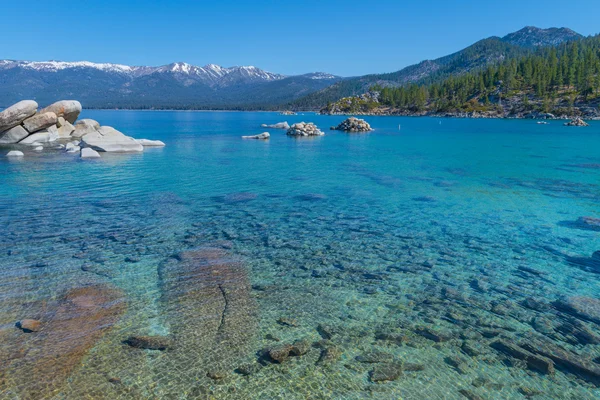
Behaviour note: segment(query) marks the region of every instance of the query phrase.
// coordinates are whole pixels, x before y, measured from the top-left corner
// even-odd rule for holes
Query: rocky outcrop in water
[[[287,121],[286,122],[282,122],[274,124],[263,124],[260,126],[264,128],[277,129],[284,129],[286,130],[290,128],[290,126]]]
[[[363,119],[359,119],[354,117],[350,117],[338,125],[335,129],[336,130],[347,132],[369,132],[373,130],[369,124]]]
[[[9,157],[23,157],[24,155],[24,153],[20,151],[16,150],[11,150],[13,151],[8,152],[6,156]]]
[[[590,125],[581,118],[577,117],[570,121],[564,124],[566,126],[570,126],[585,127]]]
[[[28,146],[35,151],[42,151],[46,148],[53,149],[61,149],[70,144],[68,153],[75,153],[74,149],[88,148],[95,151],[104,152],[141,152],[146,147],[160,147],[165,146],[164,142],[144,139],[135,139],[128,136],[111,127],[101,125],[96,121],[89,119],[77,120],[82,110],[81,104],[74,100],[65,100],[57,102],[37,112],[38,104],[31,100],[24,100],[0,112],[0,145],[17,145]],[[82,158],[87,158],[94,153],[86,150],[86,154],[81,154]]]
[[[22,123],[26,119],[36,114],[38,105],[35,101],[29,100],[24,100],[9,107],[0,113],[0,139],[3,139],[2,133]]]
[[[101,152],[139,152],[143,151],[143,146],[134,139],[125,135],[113,128],[108,126],[103,126],[94,132],[87,134],[80,139],[84,147],[88,147]]]
[[[270,134],[267,132],[265,132],[260,134],[251,136],[242,136],[243,139],[252,139],[265,140],[270,138]]]
[[[288,130],[287,133],[288,136],[321,136],[325,134],[313,123],[309,123],[301,122],[292,125]]]

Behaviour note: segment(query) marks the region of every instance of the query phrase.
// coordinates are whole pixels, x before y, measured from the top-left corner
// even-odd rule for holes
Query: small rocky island
[[[164,142],[144,139],[134,139],[109,126],[101,126],[97,121],[90,119],[77,120],[82,110],[81,102],[74,100],[67,100],[59,101],[38,111],[38,103],[32,100],[23,100],[9,107],[0,113],[0,145],[9,145],[12,149],[6,156],[13,157],[23,157],[26,150],[41,151],[45,149],[61,149],[68,153],[79,153],[82,158],[97,158],[101,155],[97,152],[142,152],[145,147],[160,147],[165,146]]]
[[[586,127],[590,125],[581,118],[577,117],[572,120],[564,124],[564,126]]]
[[[249,136],[242,136],[243,139],[252,139],[265,140],[270,138],[270,134],[267,132],[263,132],[263,133],[255,135]]]
[[[288,136],[322,136],[325,134],[313,123],[309,123],[301,122],[292,125],[287,131]]]
[[[337,130],[347,132],[354,132],[358,133],[365,132],[369,132],[373,130],[369,124],[363,119],[359,119],[355,117],[350,117],[342,122],[336,127],[331,127],[331,130]]]

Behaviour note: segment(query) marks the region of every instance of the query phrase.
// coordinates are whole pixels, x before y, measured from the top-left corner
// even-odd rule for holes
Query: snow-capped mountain
[[[202,67],[180,62],[157,67],[124,65],[108,63],[48,61],[24,61],[0,60],[0,107],[27,98],[37,99],[43,103],[53,101],[58,98],[76,98],[88,107],[227,108],[261,107],[279,102],[286,102],[323,88],[340,80],[337,76],[324,73],[314,73],[297,76],[289,76],[268,72],[253,66],[237,66],[226,68],[212,63]]]
[[[167,73],[184,76],[213,85],[222,85],[228,82],[237,84],[240,80],[245,82],[270,81],[286,78],[282,75],[268,72],[253,66],[238,66],[227,68],[217,65],[211,64],[201,67],[182,62],[178,62],[158,67],[136,66],[108,63],[96,63],[85,61],[72,62],[54,61],[37,62],[33,61],[22,61],[0,60],[0,70],[18,68],[41,72],[55,72],[67,70],[86,69],[93,69],[105,72],[122,74],[135,78],[156,73]]]

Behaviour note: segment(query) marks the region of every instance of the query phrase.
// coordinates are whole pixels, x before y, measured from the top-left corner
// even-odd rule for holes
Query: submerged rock
[[[362,363],[377,363],[390,361],[394,358],[392,354],[377,351],[365,353],[360,355],[355,358],[358,361]]]
[[[1,133],[20,124],[27,118],[32,116],[36,113],[38,105],[35,101],[29,100],[25,100],[17,103],[7,108],[0,113],[0,133]]]
[[[123,342],[132,347],[141,349],[158,350],[167,350],[173,348],[173,341],[171,338],[164,336],[131,336]]]
[[[180,362],[192,365],[205,365],[209,368],[221,370],[232,370],[239,364],[239,359],[254,353],[251,347],[252,340],[255,336],[257,321],[255,303],[251,295],[251,289],[245,266],[241,261],[219,248],[203,248],[184,252],[168,259],[159,266],[159,281],[162,294],[161,300],[165,315],[169,316],[168,324],[169,332],[177,339],[176,356]]]
[[[370,380],[373,382],[378,382],[393,381],[399,378],[402,374],[402,366],[397,363],[382,363],[376,365],[370,373]]]
[[[301,356],[306,354],[310,351],[311,345],[310,341],[304,340],[296,340],[292,345],[290,352],[291,356]]]
[[[474,393],[470,390],[466,389],[463,389],[459,390],[459,393],[468,400],[484,400],[483,397],[480,396]]]
[[[290,353],[292,350],[292,346],[288,344],[283,344],[266,349],[265,353],[271,360],[279,363],[283,363],[285,361],[290,358]]]
[[[600,325],[600,299],[582,296],[573,296],[558,300],[553,304],[557,309],[563,312],[574,316]]]
[[[499,340],[489,344],[492,348],[514,358],[525,361],[529,369],[535,370],[543,373],[550,374],[554,374],[554,364],[550,359],[536,355],[512,343],[507,342],[503,340]]]
[[[319,360],[316,362],[319,364],[330,364],[335,362],[339,360],[342,354],[341,349],[333,345],[329,345],[322,350]]]
[[[227,377],[227,373],[226,371],[216,370],[212,370],[208,372],[207,373],[207,377],[213,380],[222,380],[226,378]]]
[[[559,369],[573,374],[597,386],[600,386],[600,366],[594,364],[591,360],[587,360],[580,355],[572,353],[560,347],[546,341],[545,342],[534,340],[522,344],[522,347],[531,352],[551,359]]]
[[[260,364],[256,362],[242,365],[235,369],[235,372],[241,375],[246,376],[252,375],[258,372],[264,367]]]
[[[16,323],[17,327],[27,333],[37,332],[41,330],[42,324],[39,320],[31,319],[24,319]]]
[[[0,376],[10,380],[19,398],[54,398],[74,370],[79,366],[87,353],[117,322],[125,310],[124,294],[120,291],[104,285],[94,285],[68,290],[47,313],[51,316],[38,333],[19,338],[13,343],[8,343],[11,354],[2,354],[3,361],[0,365]]]
[[[428,328],[420,327],[415,330],[416,333],[422,336],[435,342],[445,342],[451,339],[451,335],[447,333],[443,332],[436,331],[430,328]]]

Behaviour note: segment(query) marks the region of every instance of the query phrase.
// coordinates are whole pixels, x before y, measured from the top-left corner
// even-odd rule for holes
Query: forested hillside
[[[393,113],[411,113],[484,112],[515,115],[530,112],[540,112],[578,115],[588,113],[597,114],[597,110],[587,110],[596,107],[600,94],[600,35],[549,47],[540,48],[533,53],[508,59],[480,70],[456,76],[452,75],[439,82],[432,83],[412,84],[394,88],[375,85],[371,90],[379,93],[378,104],[361,102],[358,98],[344,101],[344,107],[349,111],[373,112],[374,108],[389,107]],[[331,112],[345,112],[340,109],[340,104],[333,103],[325,110]],[[359,110],[350,110],[358,105],[363,108]]]
[[[581,35],[567,28],[556,28],[542,29],[530,26],[501,37],[492,37],[481,40],[464,49],[449,55],[433,60],[427,60],[392,73],[367,75],[360,77],[345,79],[330,86],[293,101],[285,107],[297,109],[309,109],[320,108],[329,102],[334,102],[344,97],[361,95],[374,85],[385,87],[398,87],[413,83],[421,85],[439,82],[449,77],[476,71],[491,65],[495,65],[503,61],[518,58],[533,53],[538,47],[553,46],[584,38]]]

